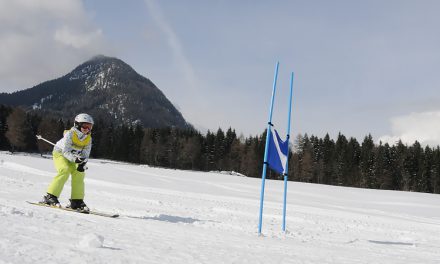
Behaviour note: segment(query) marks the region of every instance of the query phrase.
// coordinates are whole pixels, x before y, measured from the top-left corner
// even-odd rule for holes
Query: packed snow
[[[0,152],[0,263],[253,263],[351,263],[440,263],[440,195],[390,191],[371,190],[289,182],[286,226],[287,232],[281,232],[282,216],[283,182],[267,180],[266,186],[262,235],[258,235],[258,220],[261,179],[248,178],[216,172],[200,172],[166,169],[95,159],[90,160],[86,176],[86,202],[92,210],[121,214],[119,218],[110,218],[65,211],[32,205],[25,202],[40,200],[55,172],[50,156],[43,156]],[[70,186],[68,182],[60,198],[61,203],[66,204],[70,194]]]

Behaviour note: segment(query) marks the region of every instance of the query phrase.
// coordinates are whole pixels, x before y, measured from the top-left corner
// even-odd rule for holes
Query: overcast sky
[[[275,65],[279,60],[280,66],[273,122],[283,135],[286,131],[290,72],[295,72],[292,124],[292,135],[308,133],[323,137],[327,132],[335,139],[338,132],[361,139],[370,132],[375,140],[393,142],[400,138],[411,145],[416,139],[425,144],[440,144],[440,15],[440,1],[417,0],[409,1],[402,0],[264,1],[233,1],[221,0],[173,1],[139,0],[127,1],[105,0],[84,1],[76,0],[0,0],[0,92],[8,92],[25,89],[44,81],[62,76],[84,61],[97,54],[117,57],[129,64],[139,73],[153,81],[183,114],[185,119],[200,129],[234,128],[245,136],[261,134],[266,127]]]

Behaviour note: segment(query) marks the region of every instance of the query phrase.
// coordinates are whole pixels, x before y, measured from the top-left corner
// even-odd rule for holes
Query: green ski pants
[[[53,154],[53,159],[57,174],[53,179],[47,190],[47,192],[59,198],[65,183],[68,179],[70,175],[72,175],[71,182],[71,199],[84,199],[84,181],[85,173],[77,171],[77,164],[66,159],[61,153],[55,151],[51,154]]]

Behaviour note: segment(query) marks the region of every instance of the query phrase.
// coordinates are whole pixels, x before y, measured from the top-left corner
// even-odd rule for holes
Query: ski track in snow
[[[287,232],[281,232],[283,182],[267,180],[266,185],[262,236],[258,236],[257,229],[261,180],[221,174],[165,169],[101,160],[90,160],[86,178],[86,203],[93,209],[106,212],[118,212],[121,216],[115,219],[69,212],[26,204],[25,200],[38,201],[42,197],[55,172],[51,159],[32,155],[0,153],[0,219],[2,226],[0,233],[0,263],[278,263],[440,263],[440,195],[359,189],[289,182],[287,213]],[[65,204],[70,196],[70,184],[68,181],[59,200]]]

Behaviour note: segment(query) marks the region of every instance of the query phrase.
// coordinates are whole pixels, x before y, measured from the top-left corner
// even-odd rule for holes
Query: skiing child
[[[91,131],[94,123],[93,119],[90,115],[83,113],[76,115],[74,121],[74,125],[70,130],[66,130],[62,139],[59,140],[55,145],[53,151],[53,159],[57,174],[53,179],[47,190],[47,195],[44,196],[42,203],[58,206],[60,205],[58,199],[63,189],[65,183],[71,174],[71,196],[70,203],[67,207],[80,210],[89,210],[84,201],[84,188],[85,166],[89,157],[92,145]]]

